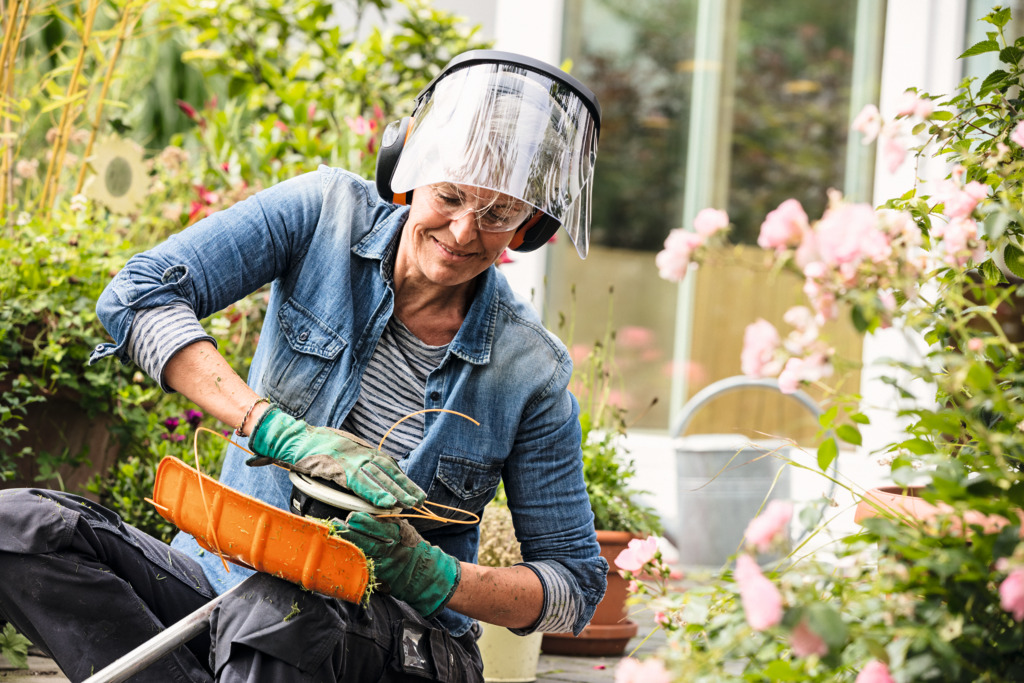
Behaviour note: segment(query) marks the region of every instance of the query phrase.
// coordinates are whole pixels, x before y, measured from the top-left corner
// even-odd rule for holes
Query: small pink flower
[[[1024,569],[1019,568],[1012,570],[999,586],[1000,602],[1002,609],[1012,614],[1013,618],[1019,622],[1024,620]]]
[[[620,329],[616,335],[616,341],[620,347],[637,349],[651,346],[655,340],[655,335],[653,330],[649,328],[640,326],[625,326]]]
[[[889,173],[894,173],[903,163],[907,154],[907,148],[906,144],[901,137],[893,135],[885,137],[882,147],[882,156]]]
[[[793,630],[790,636],[790,645],[794,654],[799,657],[808,657],[812,655],[816,655],[822,657],[827,654],[829,649],[827,645],[821,637],[811,629],[806,620],[801,620]]]
[[[621,660],[616,667],[615,672],[614,683],[670,683],[671,677],[661,660],[653,657],[642,661],[629,657]]]
[[[896,683],[891,676],[888,666],[880,661],[874,660],[866,665],[857,676],[854,683]]]
[[[755,630],[762,631],[780,623],[783,614],[781,594],[773,583],[763,575],[756,562],[748,555],[741,555],[737,558],[735,574],[747,623]]]
[[[855,118],[852,124],[852,129],[861,133],[864,137],[863,144],[867,145],[874,141],[878,135],[881,129],[881,117],[878,108],[873,104],[866,104]]]
[[[980,352],[984,347],[984,341],[980,338],[974,337],[969,340],[967,345],[969,350],[975,352]]]
[[[761,552],[766,552],[774,542],[788,532],[788,525],[792,516],[793,508],[792,504],[786,501],[772,500],[761,514],[751,520],[748,524],[744,533],[746,540],[752,544]]]
[[[969,218],[979,202],[988,195],[988,187],[977,181],[972,181],[966,184],[961,188],[958,182],[954,180],[946,180],[939,184],[936,195],[942,202],[944,215],[952,219],[963,218]]]
[[[614,562],[619,569],[632,572],[639,572],[643,566],[654,558],[658,550],[658,543],[656,537],[651,536],[646,539],[630,539],[628,546],[619,553]]]
[[[358,135],[365,135],[370,134],[373,130],[369,122],[361,115],[354,118],[348,117],[344,119],[351,131]]]
[[[704,243],[703,237],[691,231],[678,228],[671,231],[665,241],[663,250],[656,255],[656,264],[659,270],[659,275],[664,279],[677,282],[682,280],[690,263],[693,252]]]
[[[768,213],[760,228],[757,244],[763,248],[773,248],[780,251],[786,248],[799,245],[804,235],[809,229],[808,217],[801,204],[795,199],[790,198],[784,201],[774,210]]]
[[[866,260],[878,263],[886,260],[891,256],[892,250],[889,236],[879,228],[876,213],[869,204],[842,204],[834,208],[827,210],[817,225],[815,231],[819,256],[824,265],[835,267],[846,262],[856,264]],[[809,274],[805,266],[805,275]]]
[[[709,237],[717,232],[727,229],[729,224],[729,218],[725,211],[708,208],[705,208],[698,213],[694,220],[694,228],[697,234],[705,238]]]
[[[656,623],[660,625],[667,625],[670,623],[670,619],[664,612],[660,611],[655,613],[654,618]]]
[[[796,392],[802,382],[814,382],[832,374],[832,367],[825,353],[813,353],[804,358],[796,357],[789,358],[778,376],[779,390],[785,394],[791,394]]]
[[[759,319],[745,328],[741,358],[741,368],[743,373],[749,377],[764,377],[776,375],[781,369],[781,363],[774,357],[781,344],[779,335],[775,327],[766,320]]]
[[[897,107],[897,115],[904,116],[915,116],[922,119],[928,118],[931,114],[933,110],[933,106],[930,100],[921,97],[912,91],[908,90],[901,95]]]
[[[1010,140],[1019,146],[1024,147],[1024,120],[1017,123],[1010,136]]]
[[[635,580],[630,580],[627,585],[627,592],[631,594],[637,593],[639,589],[639,582]]]
[[[943,259],[948,264],[955,267],[960,267],[966,264],[968,260],[977,256],[975,247],[980,245],[971,246],[978,236],[978,225],[973,219],[967,218],[955,219],[937,231],[941,237],[945,252]]]
[[[288,132],[288,126],[283,122],[277,119],[273,125],[279,130],[286,133]]]

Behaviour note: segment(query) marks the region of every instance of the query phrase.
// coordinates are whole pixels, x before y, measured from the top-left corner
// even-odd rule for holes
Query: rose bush
[[[966,79],[951,97],[908,90],[889,120],[871,105],[851,123],[865,143],[877,145],[886,170],[932,158],[947,164],[948,175],[937,183],[922,182],[878,207],[848,202],[834,191],[822,216],[811,219],[797,200],[788,199],[765,217],[757,243],[776,270],[790,270],[803,280],[807,304],[787,312],[785,332],[762,320],[752,321],[744,336],[743,371],[751,376],[776,378],[786,393],[820,380],[858,362],[839,358],[820,331],[825,322],[847,314],[860,332],[904,335],[909,351],[904,361],[884,361],[883,380],[893,387],[895,411],[904,425],[880,451],[898,485],[922,484],[921,497],[941,510],[927,522],[904,518],[890,511],[862,522],[863,531],[833,541],[820,529],[811,533],[782,561],[763,567],[759,563],[785,525],[783,509],[767,508],[747,529],[746,542],[731,568],[682,592],[669,586],[667,568],[657,554],[638,570],[622,568],[634,584],[634,602],[654,611],[669,640],[657,660],[677,681],[1021,681],[1024,634],[1024,549],[1019,512],[1024,506],[1020,466],[1024,453],[1024,252],[1019,241],[1024,232],[1024,112],[1019,94],[1023,79],[1024,39],[1005,36],[1011,10],[997,8],[983,18],[992,30],[961,58],[996,52],[1001,67],[982,79]],[[861,396],[825,393],[829,406],[820,422],[835,433],[822,441],[817,454],[823,477],[837,454],[839,440],[859,447],[871,425]],[[723,234],[684,230],[668,237],[656,264],[664,277],[676,279],[717,249]],[[927,397],[908,391],[911,385],[927,388]]]

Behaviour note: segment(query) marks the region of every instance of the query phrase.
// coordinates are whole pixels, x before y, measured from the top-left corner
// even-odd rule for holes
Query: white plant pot
[[[536,680],[536,676],[543,633],[538,632],[525,636],[517,636],[506,628],[482,622],[483,632],[477,643],[482,654],[484,680],[488,683],[527,683]]]

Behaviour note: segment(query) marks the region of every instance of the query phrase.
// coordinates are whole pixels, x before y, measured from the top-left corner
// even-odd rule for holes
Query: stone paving
[[[538,666],[537,683],[612,683],[614,679],[614,668],[620,657],[573,657],[542,654]],[[0,656],[0,681],[8,683],[69,683],[67,679],[51,659],[37,655],[29,655],[29,669],[15,669],[4,659]],[[644,642],[644,637],[651,633],[654,625],[642,623],[639,634],[627,645],[627,654],[639,646],[638,654],[653,652],[665,641],[660,632],[655,634]]]

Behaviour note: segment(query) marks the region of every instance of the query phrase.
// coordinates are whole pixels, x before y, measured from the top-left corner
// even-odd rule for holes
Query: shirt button
[[[298,338],[300,342],[304,342],[308,340],[309,336],[308,332],[305,332],[305,331],[300,334]]]
[[[434,391],[432,392],[431,392],[429,397],[431,401],[436,401],[440,400],[441,396],[439,392],[438,391]]]

